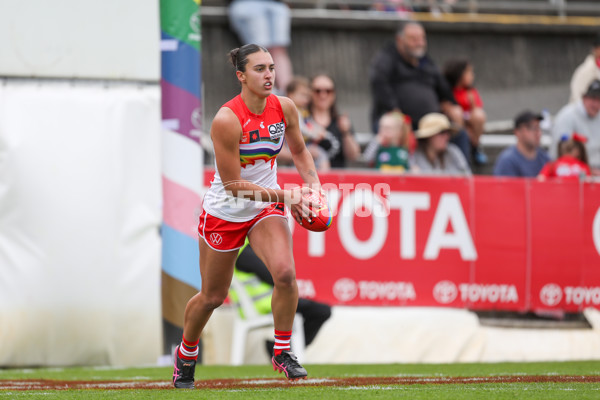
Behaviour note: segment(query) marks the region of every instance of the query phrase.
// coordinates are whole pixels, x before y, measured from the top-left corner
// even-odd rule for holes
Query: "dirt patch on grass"
[[[584,376],[545,375],[537,376],[519,376],[467,377],[359,377],[337,378],[314,378],[291,382],[284,379],[273,378],[257,379],[230,379],[198,380],[195,385],[197,389],[244,389],[310,386],[353,387],[383,385],[448,384],[475,384],[498,383],[534,383],[538,382],[557,383],[600,383],[600,375]],[[171,389],[173,384],[169,381],[69,381],[47,380],[0,380],[0,390],[60,390],[105,389],[109,390],[128,389]]]

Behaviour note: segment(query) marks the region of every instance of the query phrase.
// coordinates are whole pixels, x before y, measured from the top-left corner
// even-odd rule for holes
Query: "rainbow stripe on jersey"
[[[279,99],[274,95],[267,96],[265,109],[260,115],[250,112],[239,95],[224,105],[232,110],[238,118],[242,127],[242,137],[239,143],[240,161],[241,168],[245,168],[250,165],[255,165],[257,161],[261,160],[266,163],[270,162],[273,169],[276,158],[282,148],[285,132],[286,125],[283,111]]]

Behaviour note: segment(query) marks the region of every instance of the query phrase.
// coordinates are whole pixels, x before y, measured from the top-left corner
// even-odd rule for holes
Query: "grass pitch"
[[[90,398],[109,399],[261,399],[266,398],[305,399],[351,399],[390,398],[435,399],[600,399],[600,361],[576,362],[456,364],[396,364],[374,365],[306,365],[310,380],[296,383],[287,383],[268,366],[198,366],[196,372],[197,383],[210,382],[210,387],[193,390],[173,390],[169,384],[173,368],[71,368],[7,369],[0,370],[0,399],[38,398],[51,399],[86,399]],[[66,389],[52,386],[62,381],[73,382],[78,381],[87,388]],[[26,390],[32,382],[48,383],[47,387],[36,390]],[[142,386],[148,383],[155,385],[152,389],[119,389],[138,384]],[[367,383],[372,377],[374,384]]]

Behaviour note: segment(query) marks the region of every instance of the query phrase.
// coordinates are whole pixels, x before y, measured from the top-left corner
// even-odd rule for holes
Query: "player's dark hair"
[[[232,49],[229,53],[229,57],[230,61],[237,71],[245,72],[248,61],[248,56],[259,51],[268,52],[266,48],[259,46],[255,44],[247,44],[238,48]]]

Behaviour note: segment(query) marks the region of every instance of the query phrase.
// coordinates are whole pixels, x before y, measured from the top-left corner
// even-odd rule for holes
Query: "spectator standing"
[[[277,82],[276,87],[282,94],[293,76],[293,70],[287,49],[291,42],[291,16],[289,8],[286,4],[278,0],[233,0],[229,6],[228,13],[231,26],[243,44],[256,44],[266,48],[274,59],[277,76]]]
[[[388,111],[399,111],[407,115],[412,119],[413,129],[417,129],[419,121],[424,115],[434,112],[443,112],[458,128],[457,134],[453,136],[452,140],[463,152],[466,159],[470,159],[470,145],[468,136],[464,128],[463,113],[461,107],[457,105],[450,87],[443,75],[433,61],[427,54],[427,42],[425,30],[419,22],[410,21],[402,24],[396,32],[395,42],[384,46],[372,61],[369,72],[373,101],[371,117],[373,131],[376,131],[379,118]]]
[[[572,76],[570,84],[570,102],[577,102],[585,93],[589,85],[595,80],[600,79],[600,33],[598,33],[592,43],[592,47],[591,52],[579,66],[575,70]]]
[[[409,169],[409,145],[411,130],[408,122],[403,114],[393,111],[383,115],[379,121],[379,128],[376,136],[373,137],[367,146],[363,154],[363,160],[370,165],[384,172],[388,172],[403,173]]]
[[[541,180],[558,177],[563,178],[574,178],[581,179],[591,175],[591,171],[588,164],[587,152],[585,146],[586,138],[575,132],[570,138],[566,134],[558,144],[558,154],[559,158],[546,164],[538,176]]]
[[[336,104],[336,91],[335,84],[332,78],[325,74],[319,74],[312,78],[310,82],[312,93],[311,101],[309,105],[310,116],[314,122],[326,129],[325,137],[317,143],[328,153],[330,164],[332,168],[345,168],[347,162],[357,160],[360,155],[360,148],[355,138],[351,122],[347,115],[339,113]]]
[[[483,102],[477,89],[474,85],[475,75],[473,65],[466,59],[454,59],[446,62],[444,66],[444,75],[451,87],[456,101],[462,109],[465,126],[467,132],[470,140],[472,152],[472,159],[476,164],[483,165],[487,163],[488,159],[480,145],[480,138],[484,131],[485,124],[487,117],[483,107]]]
[[[556,151],[558,143],[563,135],[570,135],[573,131],[587,138],[586,148],[589,158],[589,164],[592,171],[592,175],[600,175],[600,80],[595,80],[588,86],[587,90],[581,98],[576,102],[567,104],[556,114],[552,131],[551,157],[556,158]]]
[[[540,122],[543,118],[541,114],[536,113],[526,110],[517,115],[514,122],[514,131],[517,141],[516,145],[511,146],[502,151],[498,158],[494,167],[494,175],[499,176],[526,177],[536,177],[540,172],[543,167],[550,159],[548,155],[540,146],[542,132],[540,126]]]
[[[449,142],[451,135],[455,133],[448,118],[444,114],[438,113],[431,113],[426,115],[420,120],[418,130],[416,131],[417,147],[410,160],[411,171],[422,174],[449,175],[458,175],[471,176],[471,171],[467,161],[463,154],[457,146]]]

